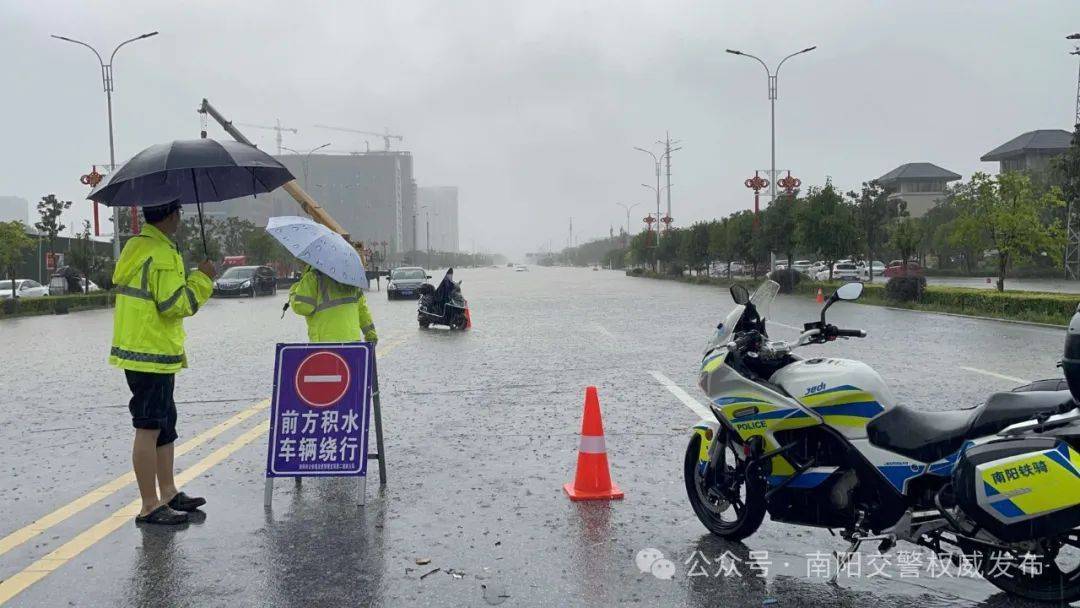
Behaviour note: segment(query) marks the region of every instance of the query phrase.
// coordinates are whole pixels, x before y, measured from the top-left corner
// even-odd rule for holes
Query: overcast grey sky
[[[403,133],[419,185],[459,185],[463,246],[514,254],[565,243],[569,216],[582,242],[626,221],[616,202],[643,203],[633,213],[635,231],[654,196],[639,185],[652,180],[652,161],[632,146],[651,147],[667,130],[683,142],[673,161],[673,214],[679,226],[752,206],[744,178],[769,165],[769,118],[764,69],[753,61],[723,53],[726,47],[753,52],[771,64],[788,53],[816,43],[817,50],[789,61],[781,71],[777,107],[777,163],[811,185],[830,177],[846,190],[906,162],[929,161],[964,175],[995,168],[978,157],[1021,132],[1041,128],[1071,128],[1078,64],[1064,36],[1080,29],[1080,2],[1073,0],[1032,2],[787,2],[393,1],[312,2],[264,0],[213,2],[0,0],[0,53],[5,59],[0,191],[35,201],[47,192],[77,201],[71,219],[90,217],[79,175],[109,159],[100,71],[90,50],[48,38],[52,32],[87,41],[106,53],[120,40],[154,29],[161,35],[121,49],[116,59],[114,107],[118,161],[156,142],[199,136],[198,102],[205,96],[234,121],[272,124],[275,118],[301,129],[285,143],[300,150],[331,141],[337,149],[364,149],[358,137],[311,128],[318,123]],[[273,131],[249,130],[262,149],[273,150]],[[227,137],[214,125],[211,137]]]

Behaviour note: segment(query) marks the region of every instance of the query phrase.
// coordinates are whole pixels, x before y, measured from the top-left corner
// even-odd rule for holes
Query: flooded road
[[[726,290],[625,277],[622,272],[533,268],[528,272],[493,268],[455,271],[472,308],[473,330],[462,333],[417,328],[413,301],[387,302],[384,291],[367,294],[381,336],[378,350],[389,481],[381,490],[372,466],[366,506],[355,505],[355,479],[278,480],[272,510],[262,508],[268,402],[272,387],[274,343],[304,341],[303,321],[290,313],[280,320],[283,296],[213,301],[186,323],[191,367],[176,377],[180,413],[177,470],[191,472],[185,491],[207,497],[206,516],[180,530],[137,529],[125,509],[137,495],[130,477],[131,432],[123,374],[105,364],[113,321],[111,310],[0,322],[0,493],[7,498],[0,529],[0,586],[11,606],[482,606],[896,606],[1023,606],[981,580],[957,576],[905,577],[894,560],[879,576],[842,577],[839,587],[828,584],[815,564],[845,544],[825,531],[766,523],[742,544],[712,538],[690,510],[681,474],[686,440],[705,399],[695,385],[701,347],[732,304]],[[830,319],[867,330],[869,338],[807,348],[804,353],[863,359],[886,378],[901,403],[932,411],[970,406],[1026,380],[1057,376],[1061,330],[840,303],[830,310]],[[598,386],[612,476],[627,497],[612,503],[571,503],[561,485],[573,479],[585,386]],[[791,340],[802,323],[819,315],[811,299],[780,296],[772,307],[773,335]],[[639,569],[638,556],[652,548],[673,564],[671,574]],[[739,565],[720,575],[715,561]]]

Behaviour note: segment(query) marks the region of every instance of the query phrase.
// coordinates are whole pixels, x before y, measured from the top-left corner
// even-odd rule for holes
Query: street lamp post
[[[775,70],[771,71],[766,63],[756,56],[737,50],[727,49],[726,53],[747,57],[755,60],[761,64],[767,73],[768,83],[768,96],[770,101],[771,143],[770,196],[770,202],[776,199],[776,181],[775,128],[775,102],[777,98],[777,81],[779,70],[786,61],[794,56],[810,52],[818,47],[812,46],[786,56],[780,61]]]
[[[626,237],[627,241],[624,245],[625,247],[628,242],[630,235],[630,216],[632,209],[641,203],[636,203],[632,205],[628,206],[622,203],[616,203],[616,205],[620,206],[626,211],[627,219]]]
[[[660,210],[660,196],[661,158],[651,151],[638,147],[634,147],[634,149],[648,154],[653,158],[655,169],[656,184],[655,188],[646,184],[641,185],[655,190],[656,196],[657,218],[661,217]],[[660,225],[658,222],[657,226],[656,243],[657,247],[659,246],[660,236]]]
[[[107,100],[108,131],[109,135],[110,165],[110,175],[115,169],[115,155],[113,125],[111,94],[113,90],[113,75],[112,64],[116,54],[120,48],[132,42],[158,35],[157,30],[124,41],[117,45],[111,53],[109,63],[105,63],[101,55],[93,46],[81,41],[58,35],[51,35],[51,37],[83,46],[90,49],[94,53],[98,60],[102,71],[103,85]],[[114,259],[119,259],[120,254],[119,219],[119,207],[113,207],[114,234],[113,241]]]
[[[308,181],[309,169],[309,165],[310,157],[314,152],[332,145],[330,142],[320,145],[310,150],[306,153],[299,152],[296,150],[283,146],[280,147],[283,149],[292,152],[295,154],[306,154],[303,163],[304,185],[306,191],[309,187]]]

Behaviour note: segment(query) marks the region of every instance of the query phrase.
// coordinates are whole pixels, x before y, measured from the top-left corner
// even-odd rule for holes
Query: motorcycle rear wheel
[[[987,581],[1010,594],[1041,602],[1070,603],[1080,599],[1080,563],[1077,556],[1080,551],[1080,531],[1075,530],[1056,539],[1062,544],[1051,560],[1045,555],[1037,555],[1039,566],[1025,571],[1020,566],[1024,558],[1023,552],[999,550],[975,543],[962,541],[958,544],[966,556],[976,558],[979,572]]]
[[[710,532],[727,540],[737,541],[752,535],[760,526],[766,513],[765,481],[753,475],[747,476],[741,468],[734,466],[736,459],[729,445],[717,453],[719,461],[712,466],[722,467],[717,472],[717,481],[711,492],[705,485],[704,475],[699,464],[701,435],[695,433],[689,442],[684,462],[684,479],[690,503],[697,517]],[[726,441],[723,429],[719,429],[716,441]]]

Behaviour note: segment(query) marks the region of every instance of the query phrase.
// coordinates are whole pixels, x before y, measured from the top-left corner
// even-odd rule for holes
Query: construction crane
[[[380,133],[348,128],[337,127],[324,125],[314,125],[314,127],[332,130],[382,137],[384,141],[385,150],[389,151],[391,148],[391,139],[395,140],[399,142],[403,141],[403,136],[390,134],[387,128],[384,133]]]
[[[282,132],[290,132],[294,134],[298,133],[298,130],[294,128],[282,127],[279,118],[276,122],[276,126],[269,126],[246,123],[236,123],[237,125],[276,131],[276,144],[278,157],[282,154],[283,143],[282,136]]]
[[[366,252],[363,248],[363,244],[353,242],[348,233],[335,219],[309,195],[301,188],[294,178],[282,186],[312,219],[341,235],[355,247],[361,255],[362,261],[366,259]],[[206,138],[205,121],[206,116],[212,118],[230,135],[236,140],[247,145],[255,145],[238,130],[231,121],[226,119],[204,98],[197,112],[204,116],[204,127],[201,135]]]

